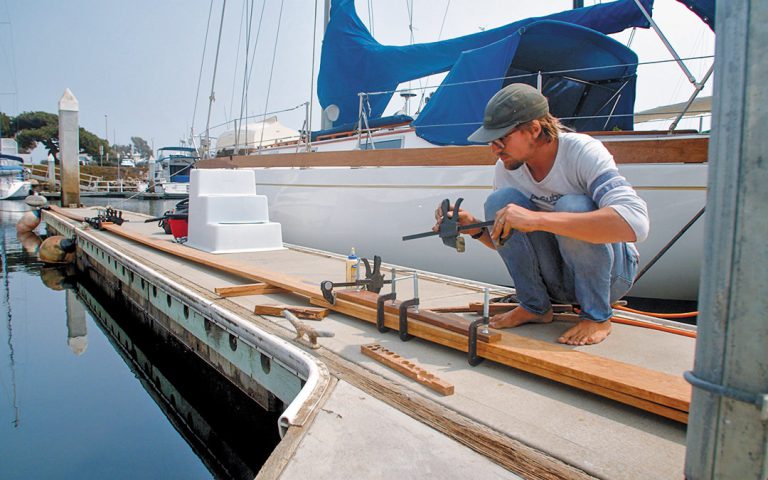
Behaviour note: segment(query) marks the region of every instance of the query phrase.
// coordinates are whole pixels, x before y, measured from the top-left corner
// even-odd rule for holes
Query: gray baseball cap
[[[489,143],[504,136],[520,124],[543,117],[550,111],[547,99],[535,88],[527,84],[515,83],[507,86],[499,91],[489,100],[484,113],[483,125],[467,138],[470,142],[483,143]]]

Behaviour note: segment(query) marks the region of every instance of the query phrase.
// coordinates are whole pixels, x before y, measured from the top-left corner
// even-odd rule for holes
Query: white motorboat
[[[14,155],[4,154],[0,154],[0,200],[22,199],[31,194],[32,189],[30,181],[25,178],[22,158]]]
[[[154,163],[150,162],[149,183],[150,192],[162,194],[163,198],[181,198],[189,196],[189,180],[190,172],[199,158],[196,148],[191,147],[177,146],[158,148],[157,159]]]

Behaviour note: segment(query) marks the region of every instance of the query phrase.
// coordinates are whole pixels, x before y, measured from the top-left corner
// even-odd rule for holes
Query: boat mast
[[[226,3],[226,0],[223,0],[219,32],[212,79],[211,92],[209,96],[209,104],[207,116],[205,139],[204,145],[201,146],[203,151],[203,157],[206,158],[210,157],[210,122],[212,109],[212,105],[215,100],[215,83],[220,47]]]

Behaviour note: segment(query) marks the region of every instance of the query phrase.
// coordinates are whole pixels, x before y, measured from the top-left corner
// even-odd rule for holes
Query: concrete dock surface
[[[512,478],[557,477],[626,479],[683,477],[686,425],[584,391],[486,360],[475,368],[468,365],[467,354],[416,338],[406,343],[399,340],[397,332],[379,333],[374,325],[334,312],[319,322],[306,320],[313,328],[334,333],[334,337],[318,339],[320,350],[301,347],[327,365],[332,385],[313,413],[314,419],[301,427],[292,427],[261,473],[266,478],[318,478]],[[678,376],[692,368],[695,339],[643,328],[614,324],[611,336],[598,346],[565,347]],[[181,286],[214,292],[215,288],[253,283],[198,265],[103,231],[87,231],[115,249],[166,274]],[[323,280],[344,281],[344,257],[290,246],[280,251],[222,254],[222,258],[297,277],[317,286]],[[483,300],[482,283],[432,276],[425,272],[419,281],[420,308],[463,305]],[[376,342],[455,386],[455,394],[443,396],[360,353],[360,346]],[[449,431],[454,427],[441,425],[440,418],[450,418],[454,425],[467,425],[495,436],[521,459],[501,462],[467,445]],[[293,294],[271,294],[222,298],[219,305],[236,305],[249,312],[258,304],[309,305]],[[552,343],[570,324],[561,320],[545,325],[526,325],[513,329],[513,333]],[[285,318],[250,314],[253,324],[291,340],[295,330]],[[145,224],[141,215],[126,213],[123,227],[167,242],[172,240],[153,223]],[[410,280],[397,283],[398,298],[410,298],[412,289]],[[544,467],[534,473],[524,464],[535,457]],[[72,214],[95,217],[96,209],[69,209]],[[412,405],[431,413],[413,414]],[[507,290],[499,287],[493,293],[502,294]]]

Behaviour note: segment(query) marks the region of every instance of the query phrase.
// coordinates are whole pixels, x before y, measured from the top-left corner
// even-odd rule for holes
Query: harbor
[[[42,107],[17,94],[33,86],[17,82],[13,57],[10,76],[0,78],[0,209],[3,326],[0,336],[0,442],[8,453],[0,463],[2,478],[220,478],[224,479],[451,478],[565,479],[714,478],[764,479],[768,470],[765,296],[765,142],[759,126],[768,118],[762,79],[765,5],[758,1],[666,0],[569,1],[557,6],[525,4],[525,13],[500,11],[495,23],[472,27],[482,12],[449,2],[427,16],[416,2],[407,2],[407,39],[393,37],[395,9],[353,0],[329,0],[309,11],[244,1],[238,6],[210,0],[199,71],[164,61],[178,82],[158,98],[169,77],[155,77],[157,90],[113,94],[108,115],[93,83],[52,79],[61,93]],[[0,13],[0,59],[15,49],[5,38],[4,16],[26,18],[33,8],[7,5]],[[157,26],[135,45],[190,52],[180,36],[156,47]],[[178,98],[195,95],[182,136],[167,132],[182,125]],[[161,30],[166,34],[204,13],[189,10]],[[429,41],[413,21],[428,18]]]

